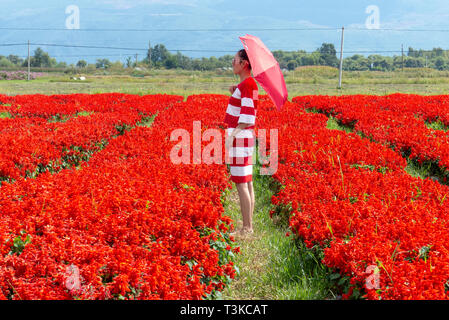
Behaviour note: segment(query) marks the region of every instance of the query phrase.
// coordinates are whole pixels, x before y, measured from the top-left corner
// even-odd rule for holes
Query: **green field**
[[[218,94],[228,94],[228,87],[232,84],[239,83],[238,78],[229,71],[210,72],[175,70],[149,70],[140,77],[135,77],[128,74],[83,74],[87,81],[71,80],[71,75],[60,73],[50,73],[46,76],[28,82],[23,80],[0,81],[0,92],[7,95],[30,94],[38,93],[45,94],[94,93],[113,92],[119,92],[135,94],[154,94],[158,93],[175,94],[186,96],[193,94],[211,93]],[[388,72],[362,71],[344,72],[343,77],[342,89],[337,89],[338,83],[338,70],[330,67],[300,67],[294,71],[286,72],[285,79],[290,98],[302,95],[331,95],[364,94],[383,95],[400,92],[428,95],[449,93],[449,72],[430,69],[404,69],[404,71]]]

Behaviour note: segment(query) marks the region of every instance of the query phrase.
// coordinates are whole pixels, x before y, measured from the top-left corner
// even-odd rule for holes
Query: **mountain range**
[[[449,48],[448,27],[443,25],[449,16],[449,4],[441,0],[422,1],[412,0],[373,1],[367,0],[329,1],[280,0],[276,2],[265,0],[254,1],[230,0],[96,0],[47,0],[40,2],[28,0],[0,0],[0,7],[4,13],[0,16],[0,55],[15,54],[25,58],[28,50],[27,45],[5,46],[1,45],[32,42],[31,53],[39,46],[59,61],[75,63],[82,58],[91,63],[100,58],[107,58],[113,61],[125,61],[127,57],[138,55],[139,60],[146,56],[148,45],[164,44],[173,54],[177,51],[191,57],[206,57],[233,54],[242,47],[238,37],[247,33],[259,36],[270,49],[290,51],[299,50],[314,51],[324,42],[333,43],[339,51],[341,40],[341,27],[345,25],[345,55],[364,54],[401,55],[401,46],[429,50],[435,47]],[[366,21],[370,16],[367,8],[373,5],[379,9],[380,30],[366,29]],[[79,29],[66,29],[74,21],[79,21]],[[119,49],[70,47],[71,46],[115,47]],[[75,6],[80,14],[70,9]],[[48,46],[54,44],[65,46]]]

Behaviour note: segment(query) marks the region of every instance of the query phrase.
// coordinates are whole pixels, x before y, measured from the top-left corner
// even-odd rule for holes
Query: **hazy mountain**
[[[152,46],[162,42],[170,51],[183,50],[183,54],[193,57],[232,54],[242,47],[238,37],[247,33],[259,36],[271,50],[315,50],[324,42],[329,42],[340,48],[341,30],[275,30],[255,31],[254,29],[284,29],[340,27],[364,28],[367,17],[366,9],[373,1],[358,0],[340,1],[315,1],[287,0],[274,2],[270,0],[249,1],[233,0],[188,0],[184,1],[170,0],[103,0],[93,1],[79,0],[75,1],[48,0],[41,2],[26,0],[18,1],[0,0],[0,7],[3,13],[0,17],[0,28],[46,28],[63,30],[0,30],[0,44],[25,43],[29,40],[33,43],[136,48],[132,50],[91,49],[83,48],[39,46],[57,60],[75,64],[80,58],[92,62],[101,57],[124,61],[128,55],[134,57],[137,52],[139,60],[144,57],[150,40]],[[407,32],[372,30],[345,30],[345,46],[346,56],[361,50],[364,55],[381,51],[396,51],[380,53],[386,55],[400,54],[401,46],[428,49],[435,47],[449,48],[447,32]],[[447,4],[441,0],[429,1],[407,1],[397,0],[379,5],[381,28],[419,28],[423,26],[434,28],[445,24],[448,16]],[[72,15],[65,10],[71,5],[76,5],[80,11],[79,18],[80,30],[66,30],[66,20]],[[27,46],[0,46],[0,55],[15,54],[25,57],[27,53]],[[150,29],[159,31],[115,31],[93,32],[85,29]],[[208,31],[187,31],[193,29],[208,29]],[[31,51],[38,47],[33,44]]]

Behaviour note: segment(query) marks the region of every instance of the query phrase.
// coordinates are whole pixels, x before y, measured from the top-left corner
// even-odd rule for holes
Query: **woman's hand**
[[[232,95],[237,88],[237,85],[233,85],[229,87],[229,90]]]
[[[243,123],[239,123],[237,127],[232,131],[231,135],[227,136],[225,142],[225,146],[226,150],[230,150],[231,147],[233,147],[233,141],[236,136],[243,130],[250,126],[250,124]]]
[[[234,137],[232,134],[231,136],[227,136],[225,142],[225,150],[230,150],[232,148],[233,144]]]

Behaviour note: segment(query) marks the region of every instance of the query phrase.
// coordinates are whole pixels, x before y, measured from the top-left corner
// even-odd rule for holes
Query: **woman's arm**
[[[231,85],[229,88],[230,93],[233,94],[237,87],[237,85]]]
[[[255,125],[255,117],[254,100],[253,102],[254,95],[254,91],[247,87],[243,87],[241,93],[241,107],[240,114],[237,127],[233,131],[230,136],[226,138],[226,148],[228,149],[232,146],[234,138],[243,130],[247,128]]]
[[[233,142],[233,140],[236,136],[239,133],[243,130],[252,125],[253,124],[239,123],[238,125],[233,131],[230,136],[226,137],[225,143],[225,147],[228,151],[232,146]]]
[[[234,137],[243,130],[252,125],[252,124],[243,123],[239,123],[238,125],[233,131],[231,135],[231,137]]]

